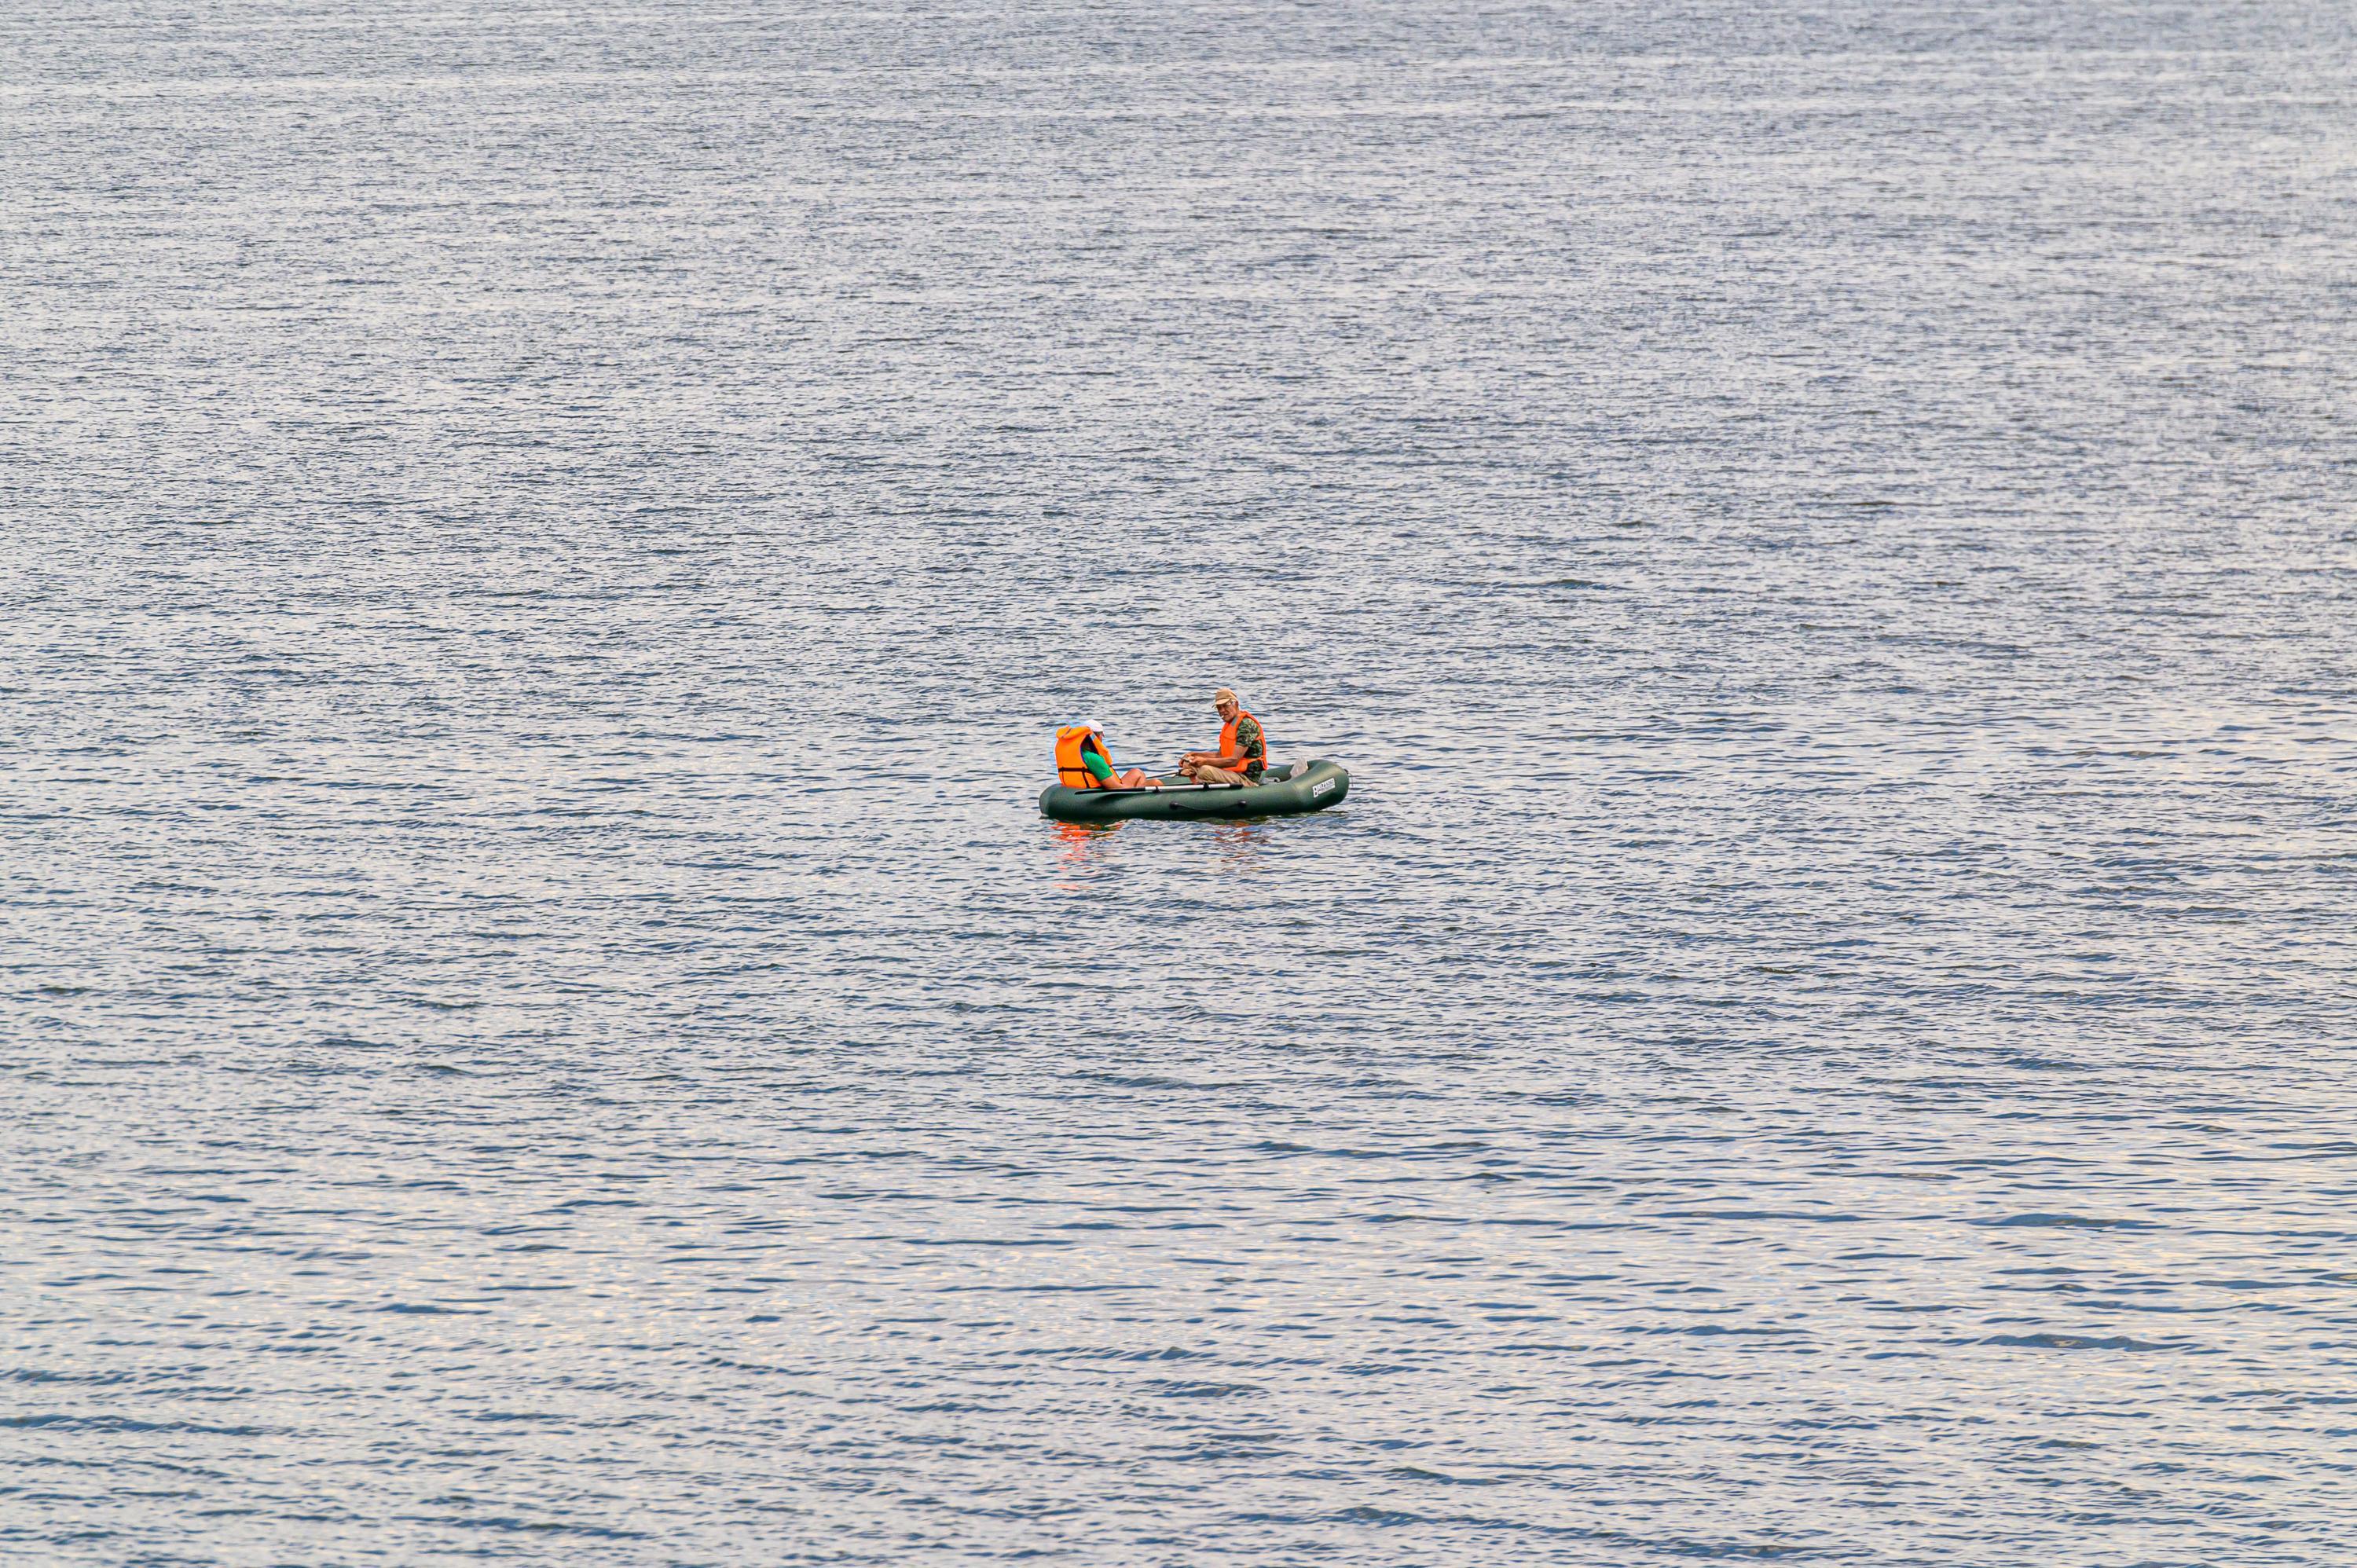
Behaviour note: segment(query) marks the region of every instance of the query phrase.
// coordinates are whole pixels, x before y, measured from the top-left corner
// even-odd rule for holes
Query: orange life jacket
[[[1055,752],[1059,783],[1071,789],[1091,789],[1102,787],[1082,760],[1082,752],[1085,744],[1093,737],[1097,752],[1111,763],[1111,752],[1101,735],[1084,725],[1073,725],[1057,731]]]
[[[1239,705],[1237,718],[1229,720],[1224,723],[1217,747],[1217,755],[1222,757],[1232,756],[1236,748],[1235,737],[1238,720],[1252,716]],[[1236,767],[1238,771],[1249,770],[1251,758],[1240,759]],[[1266,737],[1264,725],[1262,760],[1265,765],[1266,757]]]

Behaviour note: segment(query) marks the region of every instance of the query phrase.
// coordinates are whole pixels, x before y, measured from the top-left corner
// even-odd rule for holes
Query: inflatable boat
[[[1158,788],[1076,789],[1060,784],[1051,785],[1039,797],[1042,814],[1060,822],[1090,823],[1137,819],[1166,820],[1233,820],[1314,812],[1340,803],[1347,797],[1351,778],[1339,763],[1323,759],[1267,768],[1257,784],[1235,786],[1199,785],[1178,781]]]

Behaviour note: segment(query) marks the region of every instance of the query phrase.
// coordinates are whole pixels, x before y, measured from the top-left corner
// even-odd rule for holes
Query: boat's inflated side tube
[[[1341,765],[1329,760],[1313,760],[1302,765],[1270,768],[1258,784],[1240,786],[1199,786],[1175,781],[1162,789],[1073,789],[1059,784],[1049,787],[1039,797],[1040,811],[1048,817],[1069,822],[1101,822],[1136,819],[1170,820],[1231,820],[1313,812],[1338,804],[1347,796],[1351,778]]]

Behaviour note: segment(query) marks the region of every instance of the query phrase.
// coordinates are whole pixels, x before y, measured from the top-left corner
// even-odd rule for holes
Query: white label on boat
[[[1313,788],[1312,793],[1313,799],[1321,796],[1336,788],[1337,780],[1329,779],[1321,782]]]

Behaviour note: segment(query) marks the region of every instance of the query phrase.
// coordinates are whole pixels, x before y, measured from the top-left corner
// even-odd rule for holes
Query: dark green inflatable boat
[[[1348,794],[1350,779],[1346,769],[1331,760],[1313,760],[1300,766],[1282,765],[1266,768],[1259,784],[1238,786],[1207,786],[1176,782],[1158,789],[1076,789],[1059,784],[1049,787],[1039,799],[1044,815],[1061,822],[1091,823],[1135,819],[1171,820],[1230,820],[1308,813],[1340,803]]]

